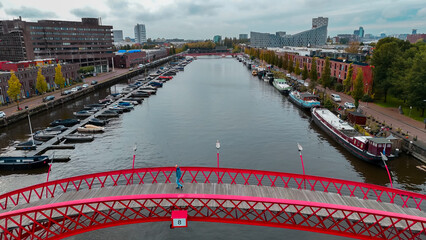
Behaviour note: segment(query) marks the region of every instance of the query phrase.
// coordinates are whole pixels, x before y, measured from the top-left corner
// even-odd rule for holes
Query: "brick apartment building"
[[[27,22],[20,19],[0,21],[0,60],[15,61],[21,61],[51,58],[57,59],[62,62],[73,63],[77,63],[81,66],[95,66],[95,72],[104,72],[108,71],[110,61],[113,56],[112,48],[113,44],[112,30],[112,26],[101,25],[100,20],[96,18],[82,18],[82,22],[69,21],[47,20],[40,20],[36,22]]]
[[[142,50],[138,49],[134,50],[119,50],[119,51],[115,53],[114,62],[114,67],[119,68],[124,68],[137,67],[137,65],[142,64],[165,57],[169,55],[169,49],[167,48],[159,48],[161,49],[156,49]]]
[[[41,68],[49,89],[54,88],[55,84],[54,82],[56,62],[48,60],[42,60],[38,61],[28,61],[15,63],[11,62],[0,62],[0,68],[8,71],[0,72],[0,105],[11,101],[7,93],[8,85],[8,81],[10,78],[10,70],[16,71],[15,74],[21,82],[22,86],[20,97],[23,98],[27,98],[31,97],[37,93],[36,88],[36,80],[39,66]],[[66,81],[66,85],[69,85],[71,81],[77,80],[78,76],[79,64],[73,64],[63,63],[61,66],[62,73]]]
[[[364,92],[371,93],[372,89],[373,79],[372,67],[370,65],[361,63],[354,62],[352,63],[353,69],[353,79],[355,79],[359,69],[362,69],[363,73],[364,88]],[[330,59],[331,76],[336,78],[338,82],[342,83],[346,79],[348,70],[349,68],[350,62],[346,62],[342,60],[336,59]],[[311,71],[312,61],[312,57],[306,56],[302,56],[294,54],[288,54],[289,59],[293,59],[295,67],[297,61],[301,69],[303,69],[305,62],[309,71]],[[316,59],[318,78],[320,78],[325,64],[325,58],[317,58]],[[284,56],[285,53],[277,53],[281,56]]]

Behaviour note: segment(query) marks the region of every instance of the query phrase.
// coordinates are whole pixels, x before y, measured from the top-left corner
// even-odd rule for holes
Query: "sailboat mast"
[[[35,145],[34,140],[34,136],[33,135],[31,122],[30,118],[30,114],[28,114],[28,116],[30,131],[33,145],[32,143],[33,147]]]

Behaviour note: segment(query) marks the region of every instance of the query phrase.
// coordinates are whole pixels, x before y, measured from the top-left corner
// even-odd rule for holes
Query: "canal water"
[[[220,166],[225,167],[254,169],[302,173],[297,143],[303,145],[303,157],[307,174],[351,180],[389,186],[388,177],[384,169],[365,163],[354,157],[332,140],[311,121],[310,113],[296,107],[270,85],[252,76],[250,71],[241,63],[232,58],[201,57],[186,67],[184,72],[180,72],[153,96],[146,100],[132,111],[112,120],[103,134],[95,135],[95,139],[92,143],[77,144],[74,151],[56,151],[56,154],[71,154],[71,162],[53,164],[50,180],[90,173],[128,168],[132,167],[133,146],[137,145],[135,167],[173,166],[177,164],[185,166],[216,166],[216,140],[220,140]],[[113,239],[117,238],[130,239],[201,239],[221,239],[225,238],[240,239],[275,239],[279,238],[292,239],[331,239],[328,235],[284,229],[277,229],[214,223],[202,223],[190,222],[188,228],[179,230],[169,230],[169,223],[150,223],[122,226],[85,233],[68,239]],[[389,164],[396,188],[426,193],[426,173],[415,167],[420,163],[410,157],[402,156]],[[112,92],[118,91],[127,84],[122,83],[108,89],[99,90],[92,95],[79,99],[60,108],[31,117],[34,129],[41,129],[54,119],[72,117],[72,112],[81,109],[84,104],[93,103]],[[21,174],[0,172],[0,193],[45,181],[47,173],[45,169]],[[28,138],[29,130],[26,120],[4,129],[0,136],[0,146],[5,147],[15,140]]]

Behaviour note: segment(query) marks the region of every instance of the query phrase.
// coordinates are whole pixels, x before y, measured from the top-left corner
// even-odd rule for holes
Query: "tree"
[[[288,55],[286,52],[284,56],[283,64],[282,68],[285,70],[289,69],[288,68]]]
[[[293,67],[294,64],[293,59],[291,56],[290,59],[288,63],[288,69],[287,69],[289,73],[292,73],[294,70],[294,65]]]
[[[296,61],[295,72],[296,75],[300,75],[301,71],[300,68],[299,61]]]
[[[344,50],[348,53],[350,53],[354,54],[359,53],[360,43],[358,42],[351,42],[347,48]]]
[[[40,67],[38,70],[36,84],[36,88],[39,93],[44,94],[47,90],[47,83],[44,76],[42,74],[42,70]]]
[[[57,84],[60,88],[62,93],[62,88],[64,87],[65,83],[65,78],[63,76],[61,69],[61,65],[59,64],[58,63],[56,68],[55,66],[55,77],[54,81],[56,85]]]
[[[426,105],[425,98],[426,100],[426,68],[423,66],[426,66],[426,45],[421,52],[417,53],[413,60],[413,64],[408,74],[409,85],[408,90],[408,102],[411,106],[416,107],[422,109],[422,113],[421,116],[424,117],[424,113]]]
[[[354,88],[352,92],[352,96],[354,99],[356,108],[358,108],[359,104],[359,100],[363,97],[364,93],[363,88],[364,88],[363,77],[363,73],[361,68],[358,68],[357,70],[357,74],[354,85]]]
[[[352,62],[349,66],[348,72],[345,80],[343,82],[344,90],[347,94],[351,89],[352,87],[352,81],[353,69]]]
[[[398,56],[404,55],[405,52],[413,46],[407,41],[400,40],[395,38],[387,37],[379,40],[374,51],[371,61],[374,67],[373,72],[374,79],[373,84],[373,89],[377,97],[384,96],[384,101],[386,102],[388,93],[390,89],[394,87],[394,83],[393,79],[394,75],[394,71],[400,63],[398,60]]]
[[[315,81],[315,83],[318,79],[317,66],[316,62],[316,58],[314,57],[313,56],[312,61],[310,75],[310,79],[311,81]]]
[[[10,74],[11,76],[9,80],[8,81],[8,88],[7,93],[9,97],[13,100],[17,102],[17,107],[19,111],[19,95],[21,92],[22,85],[17,77],[14,72],[15,71],[11,71]]]
[[[331,78],[330,61],[328,57],[326,57],[325,62],[325,64],[322,73],[321,78],[321,82],[324,88],[331,87],[331,82],[332,84]]]
[[[302,75],[302,79],[305,80],[308,78],[308,73],[309,75],[306,63],[302,64],[304,65],[303,68]]]

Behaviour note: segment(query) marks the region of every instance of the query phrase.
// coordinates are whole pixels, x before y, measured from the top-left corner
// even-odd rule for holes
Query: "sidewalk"
[[[417,121],[399,113],[398,108],[385,108],[380,106],[373,103],[364,102],[360,102],[358,107],[362,109],[364,115],[368,116],[372,116],[381,122],[385,122],[386,124],[390,126],[394,129],[401,128],[402,132],[407,133],[412,137],[417,136],[417,141],[422,142],[422,145],[426,145],[426,133],[425,124],[421,122]],[[354,103],[354,99],[350,96],[342,92],[337,92],[333,90],[327,89],[327,94],[334,93],[340,95],[342,101],[341,105],[345,102],[350,102]],[[317,90],[324,91],[323,87],[317,84]],[[309,78],[305,80],[308,82],[311,80]],[[295,76],[294,74],[291,75]]]
[[[56,90],[53,92],[47,93],[43,95],[36,96],[29,98],[21,100],[19,103],[20,108],[24,109],[25,107],[32,108],[37,106],[43,103],[43,98],[47,96],[55,96],[55,99],[59,99],[63,97],[61,94],[61,90]],[[113,72],[102,73],[95,77],[84,78],[83,83],[76,84],[63,89],[62,90],[70,89],[78,85],[81,85],[85,83],[89,84],[89,87],[91,87],[91,81],[95,80],[99,83],[106,81],[112,78],[123,74],[128,72],[128,69],[115,69],[115,71]],[[13,103],[6,106],[0,106],[0,111],[4,111],[7,117],[12,115],[18,112],[16,102]]]

